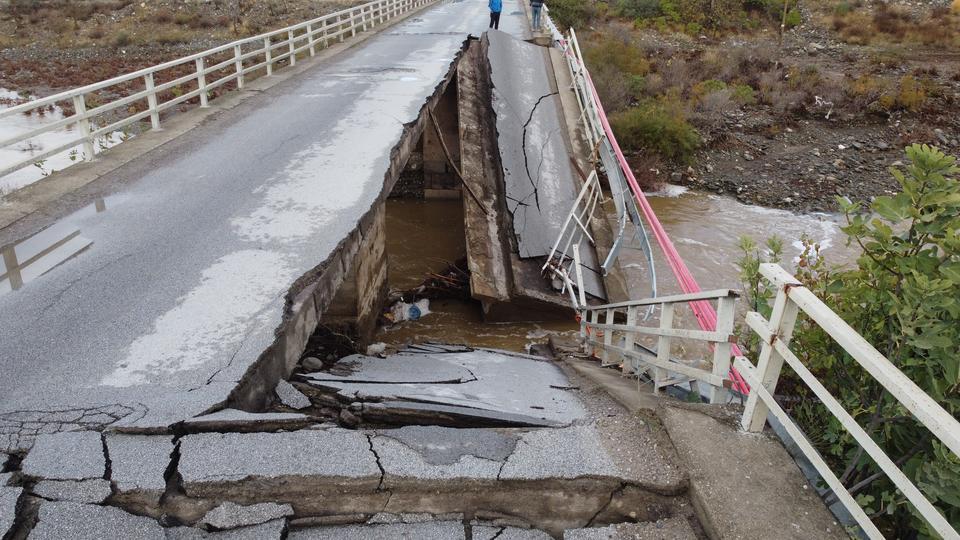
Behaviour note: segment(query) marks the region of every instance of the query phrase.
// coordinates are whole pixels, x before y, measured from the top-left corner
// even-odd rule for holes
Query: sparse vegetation
[[[853,269],[829,269],[820,254],[820,246],[807,239],[795,275],[912,380],[954,416],[960,415],[960,376],[955,346],[960,337],[960,313],[956,300],[960,295],[960,247],[955,232],[960,226],[960,172],[955,159],[931,147],[916,145],[907,148],[908,167],[892,171],[901,189],[896,195],[877,197],[868,209],[846,200],[839,201],[848,223],[842,231],[864,250]],[[801,317],[790,348],[938,508],[954,527],[960,526],[960,459],[941,445],[857,363],[812,322]],[[786,368],[777,387],[791,413],[860,504],[888,538],[937,538],[886,476],[798,378]],[[749,305],[769,318],[771,291],[759,280],[758,265],[764,260],[778,260],[781,252],[775,241],[764,254],[747,238],[739,264]],[[743,340],[748,345],[756,352],[755,341]]]

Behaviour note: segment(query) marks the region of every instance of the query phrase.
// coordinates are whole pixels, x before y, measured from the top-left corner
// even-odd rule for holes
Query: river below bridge
[[[743,204],[732,198],[670,186],[663,191],[649,195],[649,200],[680,254],[703,289],[742,288],[737,261],[741,256],[738,238],[749,235],[762,247],[767,238],[776,235],[784,241],[783,263],[789,269],[802,250],[801,237],[806,236],[820,244],[822,252],[830,265],[843,265],[852,262],[856,252],[845,243],[845,236],[839,228],[843,217],[830,214],[797,214],[787,211]],[[387,204],[387,246],[390,285],[393,290],[407,290],[421,283],[427,273],[439,271],[465,255],[461,200],[391,200]],[[398,345],[411,341],[436,341],[523,351],[531,344],[543,341],[546,334],[555,333],[574,337],[580,328],[575,322],[484,323],[479,305],[460,299],[442,299],[431,302],[431,313],[418,321],[409,321],[380,329],[375,340]],[[646,259],[636,248],[625,248],[621,253],[621,262],[632,285],[646,294],[650,287]],[[679,293],[679,287],[658,247],[654,245],[659,295]]]

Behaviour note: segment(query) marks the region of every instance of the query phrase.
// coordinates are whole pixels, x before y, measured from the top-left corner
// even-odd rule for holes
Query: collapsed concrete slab
[[[555,80],[548,67],[550,62],[548,50],[498,31],[488,31],[489,44],[488,57],[490,65],[500,153],[506,190],[507,207],[512,216],[519,258],[546,257],[563,229],[567,215],[572,208],[583,183],[569,158],[571,154],[564,136],[565,129]],[[584,271],[584,286],[587,293],[600,298],[606,298],[595,252],[586,242],[581,242],[582,263],[591,271]]]
[[[343,369],[338,374],[310,373],[301,378],[317,391],[337,399],[324,401],[323,405],[339,404],[351,407],[349,411],[363,419],[366,414],[374,415],[374,423],[390,425],[388,414],[405,414],[416,418],[429,415],[431,408],[435,408],[438,415],[462,414],[460,421],[472,415],[483,421],[483,415],[490,415],[485,425],[516,425],[547,426],[567,425],[584,417],[584,411],[577,399],[562,390],[569,385],[567,378],[557,366],[531,357],[484,350],[475,350],[464,352],[427,353],[404,352],[385,358],[358,356],[348,357],[350,373]],[[409,423],[429,423],[426,419]]]
[[[17,487],[0,487],[0,538],[7,538],[7,534],[12,530],[16,520],[18,502],[24,489]]]
[[[96,504],[102,503],[112,494],[110,481],[102,479],[91,479],[80,481],[74,481],[42,480],[33,487],[32,491],[35,495],[49,500]]]
[[[117,508],[68,502],[43,502],[39,508],[38,521],[30,534],[30,540],[61,540],[67,538],[74,540],[102,540],[106,538],[122,538],[126,540],[165,540],[164,530],[155,520],[145,517],[129,514]]]
[[[165,477],[175,448],[171,436],[150,435],[109,434],[104,436],[111,461],[111,479],[116,489],[115,502],[139,513],[154,515],[158,510],[160,500],[166,489],[167,483]]]
[[[82,431],[39,435],[35,442],[22,464],[22,473],[30,478],[56,480],[79,480],[104,478],[106,471],[106,461],[103,444],[100,433],[92,431]]]

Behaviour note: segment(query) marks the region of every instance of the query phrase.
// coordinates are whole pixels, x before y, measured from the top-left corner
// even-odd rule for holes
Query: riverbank
[[[705,18],[702,12],[677,10],[673,3],[626,0],[618,5],[574,15],[562,12],[577,29],[584,56],[612,124],[641,184],[653,191],[665,183],[736,197],[740,202],[801,212],[836,212],[838,195],[863,202],[897,189],[888,168],[904,161],[903,148],[914,143],[931,144],[952,155],[960,152],[960,2],[937,1],[921,6],[903,3],[809,1],[791,4],[788,29],[779,41],[779,17],[756,8],[761,3],[775,9],[775,3],[734,2],[730,12]],[[850,30],[854,20],[871,32],[867,35]]]

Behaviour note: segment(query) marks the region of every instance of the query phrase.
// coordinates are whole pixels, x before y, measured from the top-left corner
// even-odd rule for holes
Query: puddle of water
[[[86,250],[93,245],[93,241],[82,236],[78,224],[83,218],[107,211],[106,199],[97,199],[94,203],[70,215],[51,226],[21,241],[0,248],[0,295],[18,290]]]
[[[461,300],[443,299],[430,302],[431,314],[417,321],[409,321],[390,327],[385,327],[378,330],[375,340],[395,345],[401,345],[405,343],[432,341],[492,348],[520,352],[526,352],[528,346],[535,343],[543,343],[548,335],[555,334],[570,338],[579,334],[579,326],[572,320],[568,322],[514,323],[485,323],[482,318],[480,307],[474,303]]]
[[[0,196],[29,185],[47,176],[53,172],[83,161],[84,157],[82,144],[54,155],[33,166],[27,166],[0,178]],[[41,154],[50,148],[57,147],[69,142],[76,137],[75,126],[71,125],[60,130],[44,133],[24,142],[0,148],[0,170],[20,162],[27,158]],[[0,118],[0,141],[65,118],[64,111],[56,105],[52,110],[45,110],[42,116],[35,110],[32,115],[19,114],[8,117]],[[121,131],[116,131],[99,138],[94,147],[95,154],[115,145],[130,137]],[[12,107],[1,103],[7,100],[17,100],[21,97],[15,92],[0,88],[0,110]]]
[[[464,257],[466,253],[463,218],[463,204],[461,200],[423,200],[391,199],[387,202],[386,227],[386,245],[388,260],[388,280],[393,290],[407,290],[420,284],[427,273],[440,271],[446,268],[448,264]],[[397,345],[409,342],[438,341],[524,352],[529,344],[543,342],[550,333],[576,335],[580,327],[574,322],[524,323],[484,323],[479,304],[470,301],[453,299],[439,299],[431,302],[429,315],[417,321],[408,321],[378,330],[375,340]]]

